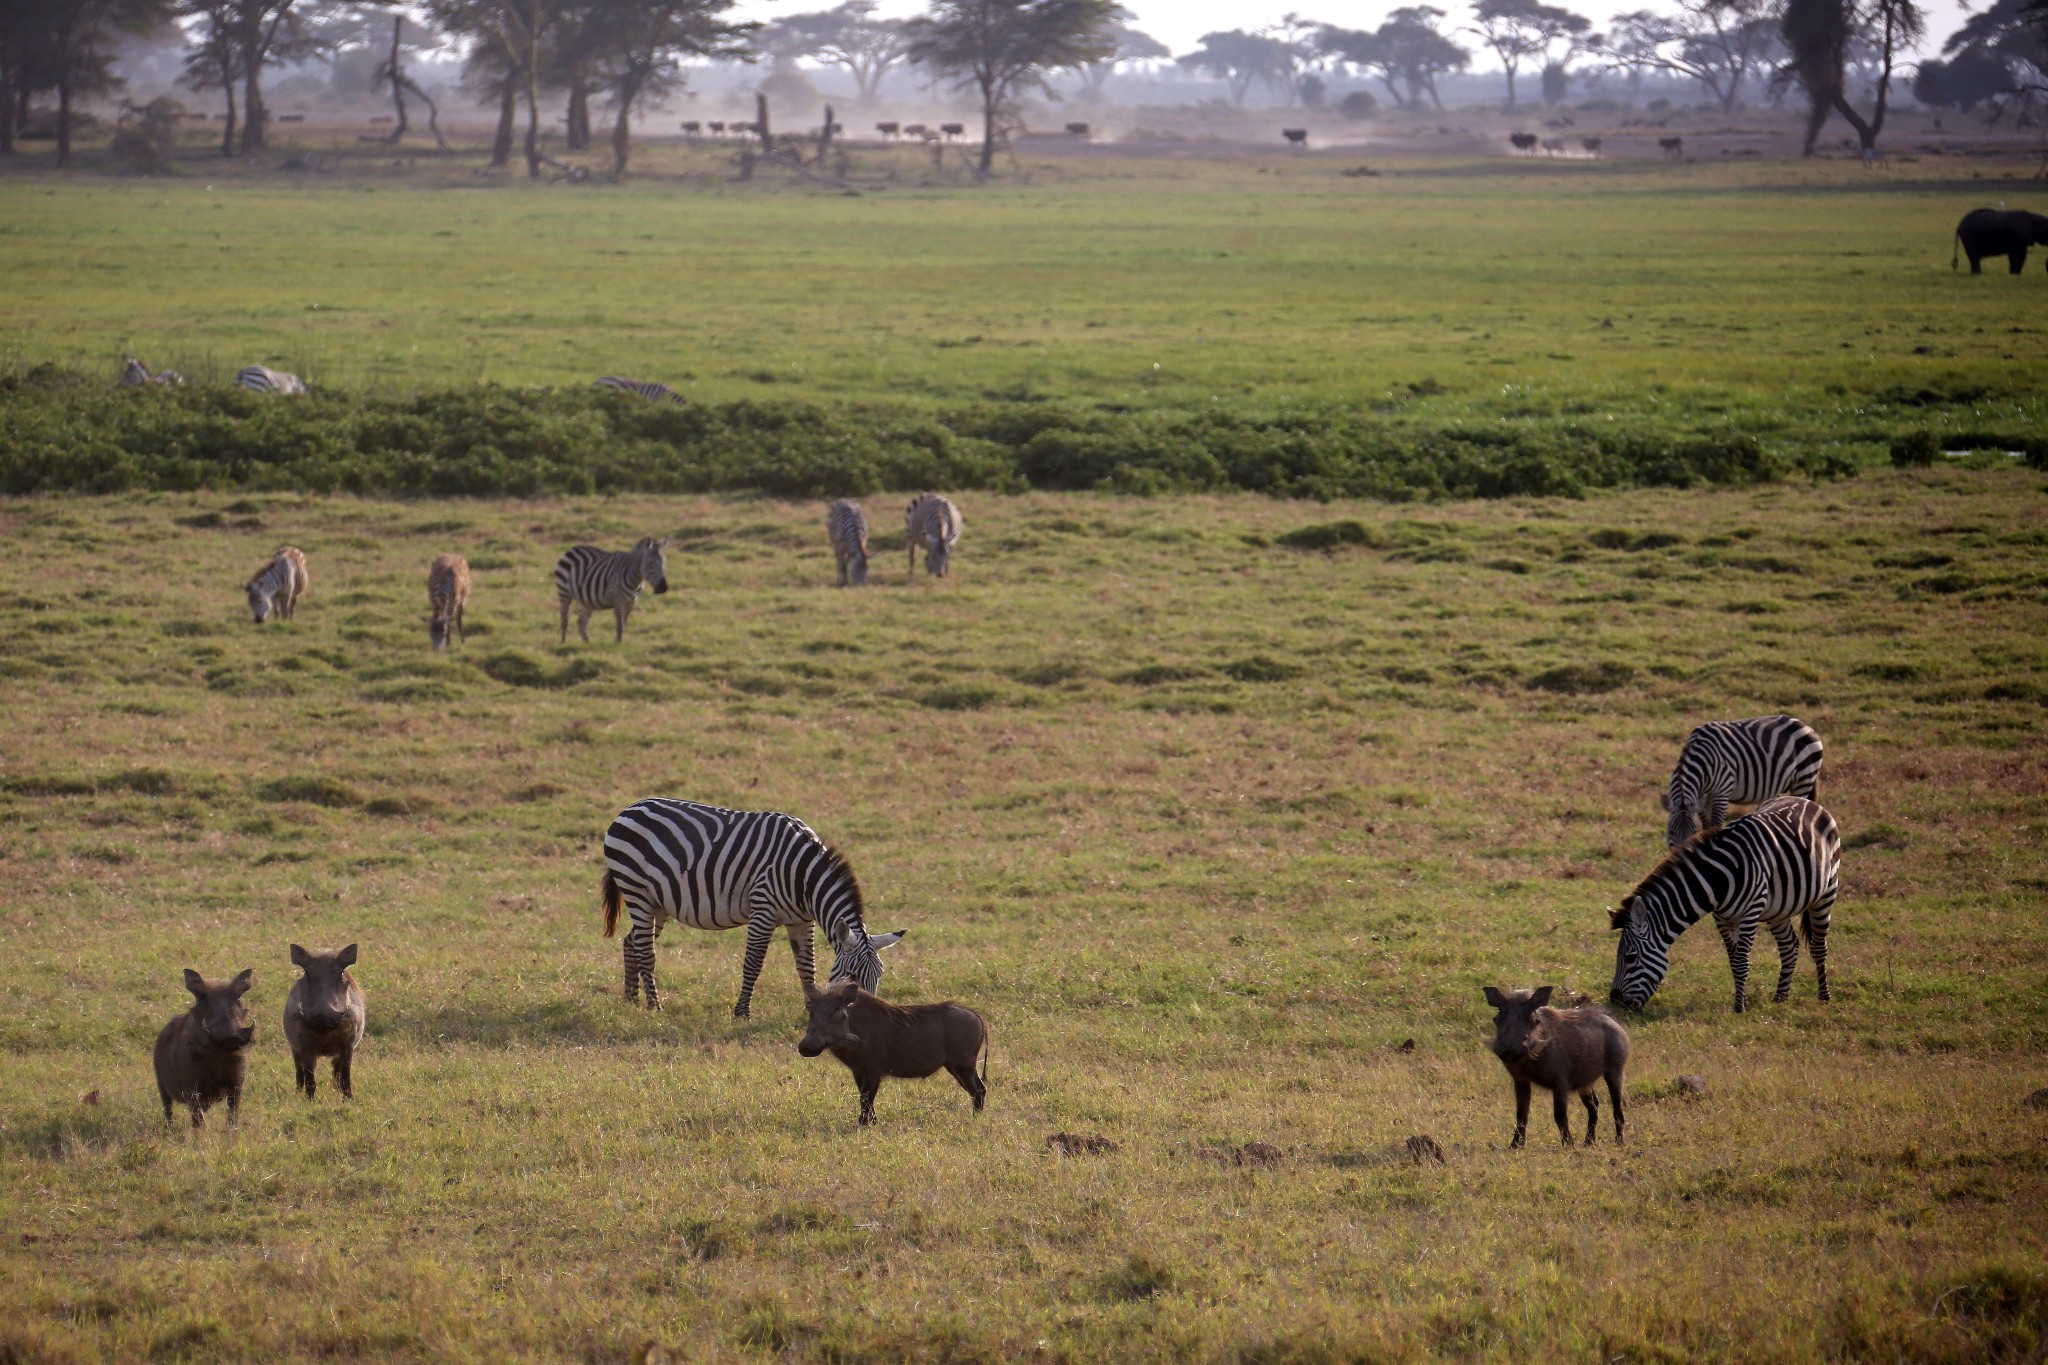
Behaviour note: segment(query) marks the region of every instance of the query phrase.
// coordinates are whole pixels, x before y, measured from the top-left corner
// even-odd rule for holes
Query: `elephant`
[[[2024,211],[1999,211],[1986,208],[1973,211],[1962,218],[1954,234],[1958,251],[1952,254],[1952,270],[1957,267],[1956,254],[1967,255],[1973,275],[1981,273],[1981,262],[1985,257],[2003,255],[2008,258],[2011,274],[2022,274],[2030,245],[2048,245],[2048,216]]]

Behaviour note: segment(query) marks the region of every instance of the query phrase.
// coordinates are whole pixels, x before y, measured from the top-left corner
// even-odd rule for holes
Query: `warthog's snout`
[[[307,1027],[316,1032],[330,1032],[340,1027],[347,1021],[349,1017],[329,1012],[318,1012],[305,1015],[304,1020]]]
[[[807,1039],[798,1044],[798,1050],[801,1055],[807,1058],[813,1058],[819,1056],[824,1050],[822,1045]]]

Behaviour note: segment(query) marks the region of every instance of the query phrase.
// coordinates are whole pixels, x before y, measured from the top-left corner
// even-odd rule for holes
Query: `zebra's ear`
[[[1624,898],[1618,907],[1613,907],[1609,909],[1611,930],[1619,931],[1625,929],[1628,925],[1634,897],[1630,896]]]
[[[1669,794],[1667,789],[1659,792],[1658,799],[1659,809],[1668,813],[1670,808]]]
[[[882,934],[870,936],[869,942],[873,948],[879,951],[895,945],[907,934],[908,930],[901,930]]]
[[[1487,986],[1484,990],[1484,995],[1489,1005],[1497,1009],[1505,1008],[1507,1002],[1505,996],[1497,987]]]

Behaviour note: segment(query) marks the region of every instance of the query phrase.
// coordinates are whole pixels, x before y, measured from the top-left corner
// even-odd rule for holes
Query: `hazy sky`
[[[1391,0],[1375,6],[1340,0],[1318,5],[1311,0],[1267,4],[1254,0],[1124,0],[1125,7],[1136,16],[1136,25],[1180,53],[1192,48],[1203,33],[1220,29],[1257,28],[1275,21],[1290,9],[1313,19],[1352,28],[1374,28],[1389,10],[1415,0]],[[828,8],[838,0],[743,0],[738,11],[746,18],[765,19]],[[1938,52],[1941,40],[1963,21],[1964,12],[1957,0],[1925,0],[1929,23],[1928,56]],[[1555,0],[1602,23],[1616,12],[1659,7],[1659,0]],[[921,13],[924,7],[920,0],[880,0],[879,12],[897,18]],[[1464,0],[1430,0],[1451,14],[1453,26],[1470,16]]]

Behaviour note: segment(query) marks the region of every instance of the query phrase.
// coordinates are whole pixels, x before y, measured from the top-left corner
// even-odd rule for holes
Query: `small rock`
[[[1408,1156],[1417,1166],[1432,1162],[1439,1165],[1446,1165],[1446,1156],[1440,1145],[1431,1135],[1421,1134],[1408,1137],[1405,1145]]]
[[[2039,1109],[2048,1109],[2048,1087],[2036,1090],[2027,1096],[2024,1102],[2028,1107]]]
[[[1686,1074],[1678,1076],[1675,1082],[1675,1092],[1684,1097],[1699,1097],[1708,1094],[1708,1085],[1704,1078],[1695,1074]]]
[[[1069,1156],[1085,1153],[1110,1153],[1118,1150],[1118,1144],[1104,1136],[1076,1134],[1062,1131],[1048,1136],[1046,1140],[1047,1146]]]
[[[1395,1050],[1401,1053],[1407,1054],[1415,1052],[1417,1047],[1416,1040],[1410,1037],[1398,1044]]]
[[[1282,1150],[1275,1145],[1259,1141],[1255,1141],[1237,1148],[1235,1154],[1236,1163],[1241,1166],[1278,1164],[1284,1157]]]

